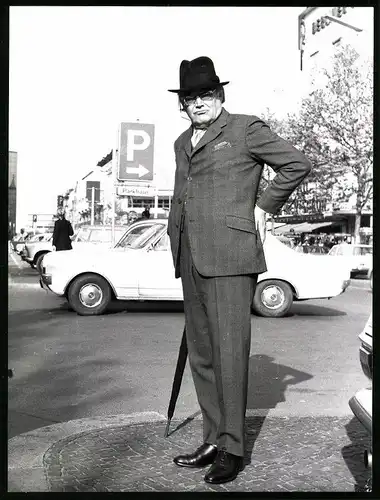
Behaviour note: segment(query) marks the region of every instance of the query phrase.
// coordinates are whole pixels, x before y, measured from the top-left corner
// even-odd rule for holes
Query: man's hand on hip
[[[256,225],[256,229],[260,236],[261,240],[263,244],[266,238],[266,212],[256,205],[254,210],[254,214]]]

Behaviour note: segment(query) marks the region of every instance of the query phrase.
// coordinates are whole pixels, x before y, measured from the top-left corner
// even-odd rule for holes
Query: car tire
[[[284,317],[289,311],[293,302],[293,293],[291,287],[286,282],[278,280],[264,280],[257,284],[252,304],[252,308],[258,315],[266,317]]]
[[[35,268],[36,268],[39,274],[42,274],[42,261],[47,252],[45,252],[37,257],[35,264]]]
[[[71,284],[67,294],[69,305],[80,315],[86,316],[95,315],[99,315],[105,312],[112,298],[111,289],[107,281],[99,275],[88,273],[76,278]]]

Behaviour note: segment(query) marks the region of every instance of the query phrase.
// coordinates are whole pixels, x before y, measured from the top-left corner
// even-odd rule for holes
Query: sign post
[[[120,146],[119,142],[120,136],[120,128],[118,128],[117,133],[116,143],[114,147],[112,153],[112,173],[111,171],[112,179],[112,208],[111,206],[112,213],[112,241],[113,247],[115,244],[115,226],[116,204],[116,192],[118,165],[117,159],[117,155],[119,151]]]

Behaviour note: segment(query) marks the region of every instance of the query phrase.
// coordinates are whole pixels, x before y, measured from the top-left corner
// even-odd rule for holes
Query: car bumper
[[[41,287],[42,288],[47,289],[51,291],[52,291],[49,286],[50,285],[52,284],[52,276],[47,274],[42,274],[41,273],[39,282]]]
[[[362,369],[364,373],[368,378],[372,379],[373,369],[373,356],[372,351],[366,348],[366,347],[363,343],[360,347],[359,352],[360,361]]]
[[[368,433],[372,434],[372,389],[360,389],[349,401],[349,405],[353,413],[358,419],[365,428]]]

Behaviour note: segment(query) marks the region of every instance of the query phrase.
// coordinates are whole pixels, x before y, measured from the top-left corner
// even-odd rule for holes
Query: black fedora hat
[[[169,92],[180,93],[187,93],[196,91],[212,89],[220,85],[225,85],[229,83],[229,81],[221,82],[219,78],[216,74],[213,62],[210,58],[203,56],[190,61],[186,60],[182,60],[180,67],[180,89],[169,89]]]

